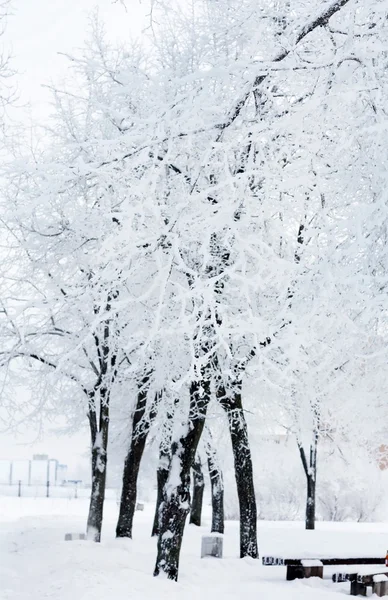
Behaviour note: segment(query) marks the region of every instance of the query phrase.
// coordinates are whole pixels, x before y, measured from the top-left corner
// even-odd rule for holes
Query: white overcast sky
[[[66,69],[66,59],[59,52],[70,53],[75,49],[81,47],[87,36],[88,16],[94,9],[98,8],[100,18],[105,22],[108,36],[113,40],[124,41],[128,35],[140,33],[144,19],[144,6],[137,0],[125,0],[126,11],[120,1],[115,3],[110,0],[13,0],[12,11],[7,27],[6,33],[2,40],[6,48],[10,49],[13,56],[12,65],[16,72],[21,104],[30,104],[32,115],[42,120],[48,112],[48,91],[41,85],[63,77]],[[52,432],[52,425],[48,425],[47,431],[39,441],[35,441],[37,433],[31,431],[17,436],[0,432],[0,459],[18,459],[31,458],[33,453],[45,453],[69,465],[70,469],[69,475],[75,477],[81,464],[85,468],[88,447],[87,432],[74,434],[71,438],[67,436],[58,436]],[[17,118],[24,119],[25,109],[19,108],[16,112]]]
[[[66,69],[67,61],[59,52],[69,53],[82,46],[87,36],[88,16],[97,8],[101,19],[105,24],[110,39],[123,41],[128,35],[140,33],[146,7],[137,0],[128,0],[124,2],[108,0],[12,0],[12,15],[9,20],[5,37],[5,46],[10,47],[13,55],[12,65],[18,72],[18,82],[23,101],[29,100],[35,109],[42,113],[48,92],[41,86],[53,79],[60,80]]]

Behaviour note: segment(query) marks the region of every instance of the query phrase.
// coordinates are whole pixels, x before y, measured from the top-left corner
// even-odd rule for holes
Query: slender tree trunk
[[[163,498],[163,491],[168,478],[171,459],[171,449],[172,437],[173,419],[178,401],[176,399],[173,405],[167,412],[166,418],[163,424],[159,450],[159,460],[157,472],[157,497],[153,524],[151,536],[155,536],[159,534],[160,508]]]
[[[116,530],[116,537],[125,537],[132,538],[132,530],[134,513],[136,508],[137,494],[137,482],[140,465],[145,446],[147,435],[140,438],[131,438],[130,447],[124,462],[124,466],[122,484],[122,489],[119,514]]]
[[[208,467],[211,486],[212,512],[212,517],[211,532],[223,534],[224,532],[224,490],[223,477],[216,456],[215,450],[209,442],[206,446],[206,450],[208,457]]]
[[[167,482],[169,473],[170,455],[170,450],[167,454],[163,454],[163,450],[161,448],[159,459],[159,465],[157,471],[157,498],[154,518],[152,532],[151,536],[155,536],[159,534],[160,509],[162,502],[163,498],[163,494],[164,488]]]
[[[90,401],[89,408],[89,419],[91,434],[91,440],[92,448],[91,452],[92,460],[92,482],[90,502],[87,524],[87,538],[96,542],[100,542],[103,518],[103,512],[105,496],[106,479],[107,459],[108,434],[109,426],[109,394],[106,389],[101,389],[99,393],[100,395],[100,416],[98,430],[96,415],[93,407],[94,403]],[[90,398],[94,397],[94,393]]]
[[[197,456],[194,462],[192,467],[193,477],[193,494],[190,513],[190,518],[189,522],[194,525],[201,526],[201,520],[203,501],[204,487],[205,483],[202,468],[202,464],[199,456]]]
[[[97,378],[93,390],[87,392],[88,400],[88,416],[91,436],[92,476],[92,485],[90,503],[87,525],[87,537],[97,542],[101,540],[106,481],[108,440],[110,417],[110,391],[117,374],[116,352],[112,352],[111,343],[111,322],[109,318],[103,322],[101,331],[96,331],[93,336],[95,343],[99,368],[92,362],[93,370],[97,372]],[[105,309],[106,313],[110,313],[112,298],[117,298],[117,293],[108,293]],[[94,307],[95,315],[99,314],[99,307]],[[99,417],[97,420],[97,407],[96,400],[98,400]],[[92,275],[89,274],[89,281]]]
[[[144,420],[147,404],[147,384],[150,377],[147,377],[142,380],[138,394],[137,401],[133,418],[132,430],[129,449],[125,459],[122,483],[122,489],[119,515],[116,530],[116,537],[125,537],[132,538],[133,517],[136,508],[137,492],[137,483],[140,466],[148,435],[152,422],[156,415],[156,411],[157,397],[154,401],[154,405],[151,409],[148,420],[145,424]]]
[[[232,397],[228,396],[225,389],[220,388],[217,393],[218,400],[226,412],[228,420],[234,458],[235,474],[240,513],[240,557],[249,556],[253,558],[258,558],[257,532],[257,512],[255,494],[253,479],[253,468],[248,436],[248,430],[242,406],[241,391],[241,386],[239,384],[238,389]]]
[[[303,467],[306,477],[307,490],[306,507],[305,528],[308,530],[315,530],[316,510],[316,487],[317,465],[318,430],[314,432],[314,442],[310,445],[309,462],[307,460],[306,454],[302,445],[298,440],[298,446]]]
[[[106,458],[106,452],[100,447],[93,447],[92,452],[92,482],[90,502],[87,524],[87,538],[96,542],[100,542],[101,538],[101,533],[103,518],[103,512],[105,495],[106,479],[106,467],[107,463]]]
[[[169,476],[163,492],[163,499],[160,509],[160,528],[158,540],[157,558],[154,573],[155,577],[162,572],[170,579],[177,581],[178,576],[180,552],[184,529],[187,515],[190,509],[190,472],[204,425],[208,405],[210,398],[210,387],[208,381],[192,382],[190,390],[190,412],[186,432],[180,437],[179,441],[172,444],[171,461]],[[178,478],[178,485],[175,483]]]
[[[316,498],[316,484],[314,476],[307,476],[307,490],[306,513],[306,517],[305,528],[308,530],[315,530],[315,520]]]

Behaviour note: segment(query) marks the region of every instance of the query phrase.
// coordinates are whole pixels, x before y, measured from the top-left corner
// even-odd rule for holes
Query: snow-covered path
[[[349,594],[349,583],[333,584],[330,577],[331,571],[326,569],[324,580],[313,579],[291,582],[285,582],[285,569],[281,567],[262,567],[259,561],[238,558],[238,525],[227,521],[223,559],[200,559],[201,534],[208,532],[206,514],[204,528],[187,527],[181,558],[180,580],[177,584],[152,577],[155,555],[155,542],[149,535],[152,518],[152,506],[146,506],[145,512],[137,512],[133,541],[114,539],[114,529],[117,507],[114,501],[107,504],[102,544],[80,541],[64,542],[65,532],[84,532],[87,504],[84,500],[0,498],[0,600],[179,600],[209,599],[235,600],[242,598],[246,600],[335,600],[335,593]],[[259,522],[259,539],[261,554],[280,555],[301,553],[312,556],[316,553],[344,555],[384,555],[388,546],[388,524],[321,524],[316,532],[305,532],[301,523],[271,523]]]

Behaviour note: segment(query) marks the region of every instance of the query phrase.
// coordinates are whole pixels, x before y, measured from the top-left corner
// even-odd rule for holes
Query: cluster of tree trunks
[[[203,478],[202,467],[195,457],[204,426],[210,397],[210,382],[208,376],[201,381],[192,383],[190,391],[190,411],[185,433],[178,439],[160,449],[160,458],[157,476],[158,486],[158,497],[152,534],[159,536],[155,575],[162,571],[171,579],[176,580],[178,576],[179,557],[186,518],[190,510],[190,471],[194,473],[194,489],[190,520],[193,524],[200,525],[203,490]],[[247,425],[242,405],[240,379],[229,391],[221,386],[217,390],[217,398],[227,415],[233,451],[236,483],[240,510],[240,556],[258,557],[257,532],[257,513],[253,478],[252,459],[249,445]],[[117,526],[117,536],[131,537],[133,518],[136,502],[137,479],[141,460],[148,435],[149,427],[139,431],[138,425],[143,419],[147,403],[146,392],[140,391],[133,420],[133,433],[125,462],[119,520]],[[88,529],[98,542],[100,538],[106,475],[106,466],[109,413],[109,403],[101,401],[100,424],[98,430],[90,415],[92,439],[92,491],[88,525]],[[315,525],[315,495],[318,434],[310,448],[309,465],[304,449],[298,446],[307,481],[306,528],[313,529]],[[223,532],[223,488],[222,477],[212,454],[208,452],[208,461],[212,493],[213,514],[212,531]],[[350,0],[338,0],[330,3],[313,19],[299,29],[294,42],[295,47],[313,31],[325,25]],[[259,88],[269,75],[265,74],[257,77],[230,109],[214,140],[219,141],[224,131],[236,121],[251,95],[257,96]],[[211,252],[214,264],[210,264],[207,270],[209,277],[222,273],[223,268],[229,260],[229,252],[222,252],[217,235],[213,235]],[[274,57],[273,62],[282,62],[290,54],[287,48]],[[300,225],[297,243],[302,245],[304,225]],[[182,174],[181,170],[171,165],[171,170],[176,174]],[[224,283],[220,280],[217,290],[221,295]],[[217,201],[210,195],[209,200],[213,204]],[[298,250],[295,256],[295,262],[299,262]],[[290,289],[289,300],[293,296]]]

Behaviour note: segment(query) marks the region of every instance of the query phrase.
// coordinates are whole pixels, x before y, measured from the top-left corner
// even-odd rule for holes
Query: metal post
[[[13,473],[13,463],[14,462],[10,461],[10,466],[9,479],[9,483],[10,487],[12,485]]]
[[[46,497],[48,498],[50,495],[49,491],[50,489],[50,482],[51,481],[47,480],[47,486]]]
[[[78,498],[78,484],[82,482],[82,480],[70,480],[69,478],[68,483],[74,483],[74,497],[75,499]]]
[[[21,497],[21,480],[19,480],[18,483],[18,497]]]

